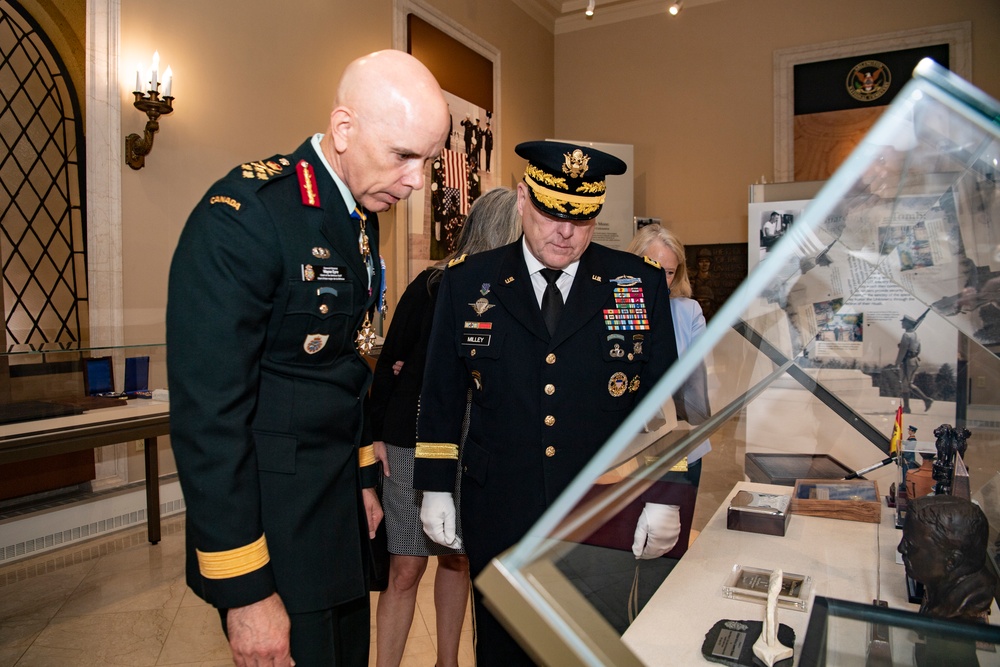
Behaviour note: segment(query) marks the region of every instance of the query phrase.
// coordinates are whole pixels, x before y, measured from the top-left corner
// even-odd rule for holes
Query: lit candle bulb
[[[152,63],[152,69],[150,83],[150,91],[158,91],[158,80],[159,56],[158,51],[154,51]]]
[[[164,73],[163,94],[164,97],[171,97],[172,81],[173,76],[171,66],[168,66]]]
[[[137,92],[142,92],[141,71],[140,67],[137,67],[136,72],[136,81],[134,91]]]

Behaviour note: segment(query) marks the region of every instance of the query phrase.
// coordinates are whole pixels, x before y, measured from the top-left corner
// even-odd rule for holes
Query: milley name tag
[[[472,346],[489,346],[491,341],[491,334],[469,333],[463,333],[462,338],[462,344]]]

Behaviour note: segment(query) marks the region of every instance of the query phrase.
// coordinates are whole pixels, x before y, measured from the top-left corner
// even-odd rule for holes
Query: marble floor
[[[162,522],[162,541],[157,545],[148,544],[144,525],[0,567],[0,667],[104,667],[110,665],[132,667],[160,665],[212,667],[232,664],[216,611],[194,595],[184,583],[184,515],[177,515]],[[741,420],[733,420],[712,437],[713,451],[706,456],[695,515],[693,539],[718,507],[736,481],[742,479],[742,438],[737,436]],[[434,664],[436,642],[433,602],[434,558],[418,590],[417,607],[401,667],[429,667]],[[467,615],[460,647],[460,667],[471,667],[474,663],[471,616]],[[372,639],[376,633],[374,613],[378,594],[372,594]],[[371,655],[374,664],[375,648],[373,640]]]
[[[184,515],[163,520],[161,541],[157,546],[147,543],[145,526],[125,530],[108,537],[0,567],[0,667],[64,667],[149,666],[222,667],[233,663],[215,610],[194,595],[184,582]],[[428,667],[434,664],[436,644],[433,609],[433,559],[419,587],[416,612],[401,667]],[[471,621],[468,615],[460,646],[460,667],[473,667]],[[372,636],[374,640],[377,594],[372,594]],[[375,649],[373,640],[371,655],[374,664]]]

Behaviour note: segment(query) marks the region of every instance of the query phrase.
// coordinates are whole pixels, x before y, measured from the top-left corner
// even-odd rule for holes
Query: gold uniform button
[[[552,396],[555,392],[555,388],[553,384],[546,384],[544,388],[544,392],[548,395]]]
[[[329,309],[329,307],[325,304],[323,304],[319,306],[319,312],[322,314],[327,314]]]
[[[545,450],[545,455],[550,458],[555,456],[555,450],[554,446],[548,446]]]
[[[476,349],[474,348],[470,350],[470,356],[474,357],[475,355],[476,357]]]
[[[551,365],[555,363],[556,361],[556,355],[553,353],[551,353],[546,356],[545,360],[547,364]]]
[[[544,420],[545,425],[550,427],[554,425],[556,420],[555,421],[555,417],[551,415],[547,415]]]

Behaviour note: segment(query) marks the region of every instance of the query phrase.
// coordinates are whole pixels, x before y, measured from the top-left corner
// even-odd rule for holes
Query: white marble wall
[[[90,341],[92,345],[112,346],[124,344],[123,319],[121,209],[121,166],[123,157],[118,76],[118,57],[120,0],[87,0],[87,56],[86,79],[87,111],[87,215]],[[102,448],[96,451],[96,486],[100,488],[128,482],[126,445],[121,444]]]

